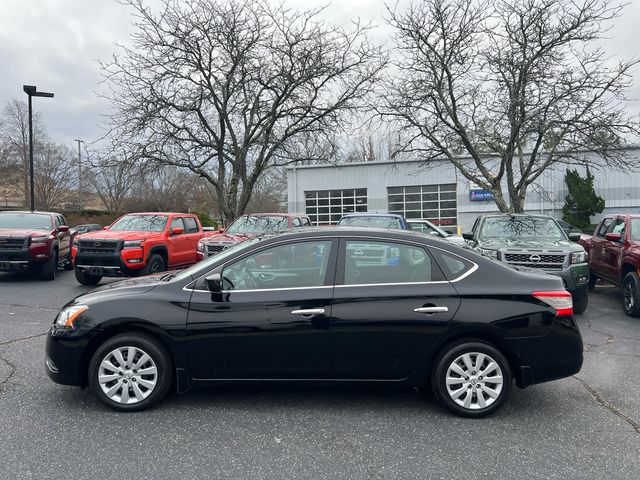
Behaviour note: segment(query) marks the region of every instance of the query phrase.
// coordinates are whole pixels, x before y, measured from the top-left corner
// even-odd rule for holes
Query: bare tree
[[[41,209],[49,210],[55,207],[60,207],[62,203],[73,198],[73,190],[77,188],[77,179],[75,157],[74,152],[64,145],[57,145],[53,143],[46,143],[39,148],[38,153],[34,158],[35,168],[34,184],[36,205]]]
[[[88,174],[90,187],[96,195],[109,215],[115,216],[124,213],[133,193],[133,187],[139,181],[139,177],[136,172],[133,166],[123,158],[120,158],[115,155],[102,155],[92,152],[92,165]]]
[[[385,63],[381,50],[368,42],[365,28],[357,24],[349,31],[325,23],[319,19],[320,10],[298,12],[275,6],[266,0],[247,2],[240,0],[162,0],[160,13],[154,13],[137,0],[129,0],[138,18],[132,48],[122,47],[122,53],[103,68],[112,92],[107,95],[118,109],[112,119],[115,136],[132,150],[136,158],[186,168],[207,180],[214,188],[220,209],[226,220],[231,220],[243,212],[261,175],[272,166],[295,161],[280,154],[302,134],[323,134],[335,128],[344,116],[358,109],[376,81]]]
[[[0,141],[4,146],[4,155],[6,163],[20,168],[22,172],[21,182],[23,186],[25,205],[27,205],[30,197],[30,184],[29,139],[28,106],[26,102],[13,99],[5,103],[0,122]],[[35,154],[46,141],[46,135],[45,126],[38,112],[34,112],[32,120]]]
[[[561,162],[568,163],[585,162],[587,151],[596,151],[598,164],[621,168],[629,167],[621,149],[637,136],[639,126],[625,114],[625,93],[631,82],[631,70],[637,60],[615,62],[592,43],[605,33],[611,20],[620,15],[623,6],[604,0],[425,0],[414,4],[405,12],[390,12],[390,23],[395,28],[399,53],[396,76],[387,81],[379,112],[400,126],[406,140],[400,150],[420,156],[427,164],[435,160],[449,161],[468,179],[494,194],[498,208],[502,211],[522,212],[527,190],[549,166]]]

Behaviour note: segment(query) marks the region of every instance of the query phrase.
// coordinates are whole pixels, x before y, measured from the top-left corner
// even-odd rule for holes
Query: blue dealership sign
[[[470,190],[470,201],[490,201],[495,200],[495,198],[492,192],[485,190]]]

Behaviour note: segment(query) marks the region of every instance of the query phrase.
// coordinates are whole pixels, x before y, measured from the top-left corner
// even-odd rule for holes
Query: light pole
[[[30,146],[29,150],[30,166],[30,207],[31,211],[35,211],[34,181],[33,145],[32,111],[32,97],[47,97],[49,98],[54,97],[54,93],[38,92],[36,86],[28,85],[23,85],[23,90],[28,96],[28,111],[29,133],[29,138]]]
[[[81,174],[82,176],[81,157],[81,143],[84,143],[84,141],[80,139],[75,139],[78,145],[78,207],[81,212],[82,208],[82,186],[81,184],[82,180]]]

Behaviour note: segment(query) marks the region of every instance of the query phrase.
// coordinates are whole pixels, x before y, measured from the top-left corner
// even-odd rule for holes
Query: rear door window
[[[188,233],[197,233],[198,231],[198,226],[196,221],[195,218],[191,217],[184,217],[184,222],[186,229],[185,231]]]

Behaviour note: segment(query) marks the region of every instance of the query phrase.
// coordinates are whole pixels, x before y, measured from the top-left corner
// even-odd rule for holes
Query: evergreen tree
[[[584,178],[575,170],[567,170],[565,178],[569,193],[565,198],[565,203],[563,207],[563,219],[569,223],[580,229],[586,229],[591,225],[590,217],[595,214],[602,212],[605,206],[605,202],[603,198],[597,195],[594,189],[594,177],[587,165],[586,177]]]

